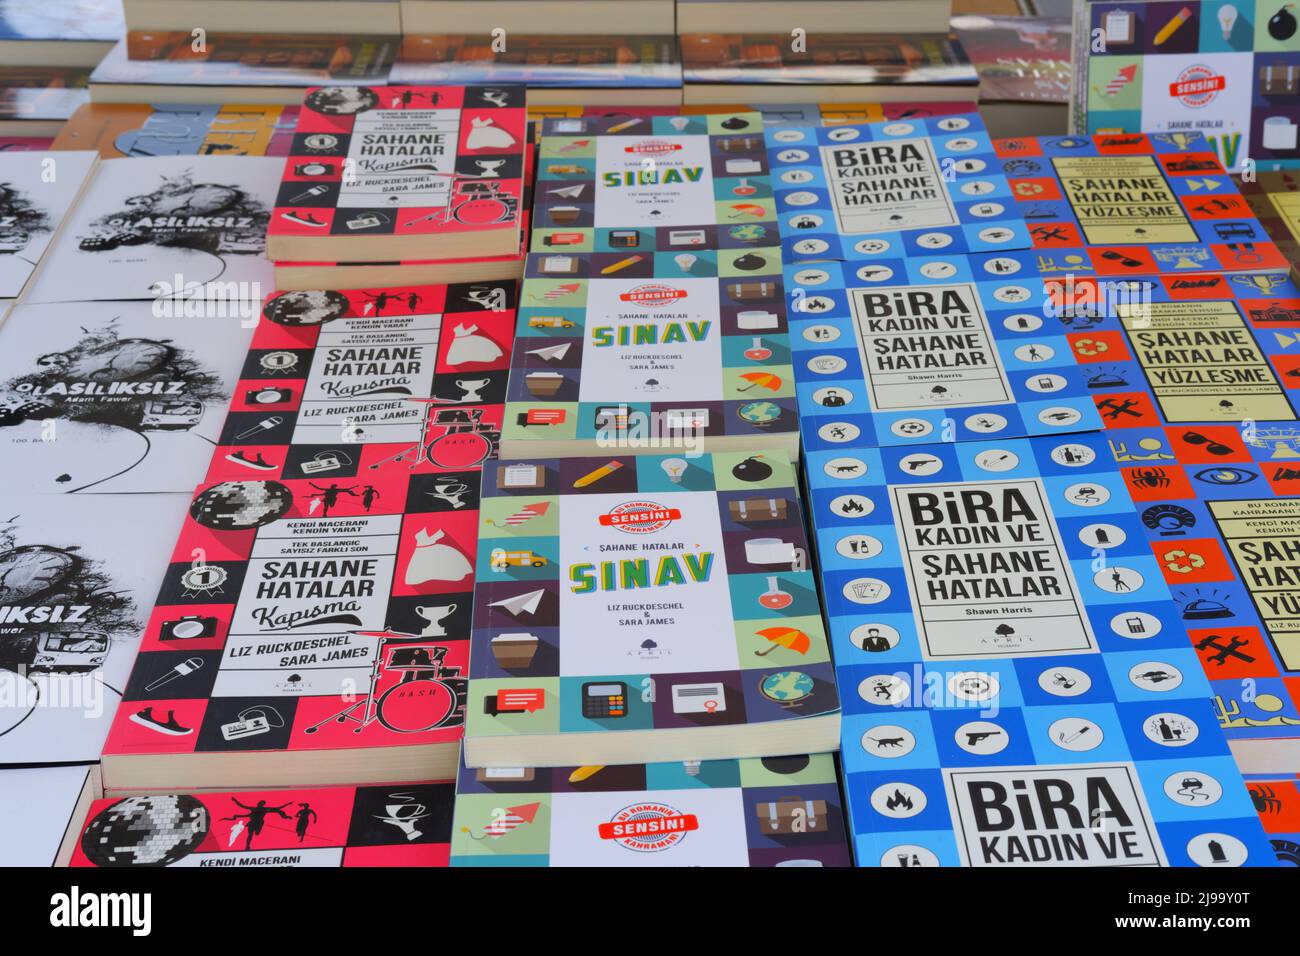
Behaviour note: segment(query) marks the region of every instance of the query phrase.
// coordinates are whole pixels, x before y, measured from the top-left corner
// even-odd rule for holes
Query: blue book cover
[[[905,257],[932,254],[941,250],[953,254],[1029,248],[1031,239],[979,115],[950,115],[823,127],[778,127],[767,131],[767,147],[787,262],[846,258],[855,253],[888,264]]]
[[[837,676],[843,692],[842,757],[854,852],[860,865],[1076,866],[1267,865],[1275,858],[1216,721],[1209,686],[1185,634],[1121,474],[1109,461],[1103,433],[806,454],[805,461]]]
[[[946,269],[927,275],[923,265],[914,275],[880,274],[878,266],[858,260],[787,265],[786,282],[791,349],[806,450],[905,444],[1097,430],[1102,426],[1062,324],[1052,311],[1043,279],[1034,273],[1005,278],[970,273],[951,279]]]

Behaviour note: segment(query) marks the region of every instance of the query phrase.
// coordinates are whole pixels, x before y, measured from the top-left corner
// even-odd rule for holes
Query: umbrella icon
[[[541,806],[540,801],[534,803],[507,808],[493,816],[491,820],[482,827],[482,836],[476,836],[470,827],[462,827],[461,831],[467,833],[471,839],[478,840],[501,837],[513,831],[523,824],[533,822]]]
[[[807,634],[798,629],[783,626],[762,629],[758,631],[757,635],[765,638],[772,643],[765,649],[755,652],[757,656],[765,656],[778,647],[783,647],[791,650],[801,655],[806,654],[810,647],[811,641]]]
[[[763,387],[773,391],[779,390],[782,385],[782,380],[780,376],[769,372],[747,372],[739,376],[749,384],[740,387],[737,391],[744,392],[756,387]]]

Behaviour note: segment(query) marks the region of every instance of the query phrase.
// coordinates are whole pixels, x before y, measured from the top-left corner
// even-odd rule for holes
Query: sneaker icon
[[[320,221],[310,212],[303,213],[289,212],[281,213],[283,219],[299,224],[315,228],[325,228],[327,224]]]
[[[130,715],[130,720],[149,729],[166,735],[181,736],[193,733],[193,729],[184,727],[176,721],[173,710],[168,710],[166,721],[159,720],[153,713],[153,708],[149,706],[134,714]]]
[[[257,453],[253,458],[249,458],[243,451],[238,451],[227,454],[225,457],[228,461],[256,470],[265,471],[274,470],[276,466],[266,461],[263,457],[261,453]]]

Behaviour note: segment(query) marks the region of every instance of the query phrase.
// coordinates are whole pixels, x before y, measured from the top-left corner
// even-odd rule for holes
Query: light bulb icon
[[[690,122],[689,117],[678,116],[668,118],[669,125],[677,132],[681,132],[686,129]]]
[[[673,257],[674,261],[683,272],[689,273],[697,261],[697,256],[689,253],[681,253]]]
[[[661,466],[671,481],[675,484],[681,482],[684,474],[688,467],[688,463],[684,459],[675,457],[664,460]]]
[[[1238,11],[1236,7],[1230,4],[1225,4],[1219,7],[1217,15],[1218,21],[1221,27],[1223,39],[1227,41],[1229,40],[1238,17]]]

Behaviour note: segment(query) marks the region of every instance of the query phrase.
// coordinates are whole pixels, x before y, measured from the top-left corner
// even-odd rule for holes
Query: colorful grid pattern
[[[523,184],[524,147],[528,140],[523,88],[504,86],[462,86],[315,87],[307,90],[268,231],[270,244],[279,236],[338,236],[463,234],[486,229],[518,228]]]
[[[1104,436],[1089,433],[1064,439],[1036,438],[806,455],[811,502],[839,680],[846,692],[842,753],[856,855],[862,865],[1192,865],[1263,864],[1273,859],[1225,741],[1217,731],[1207,683],[1182,629],[1120,473],[1109,464]]]
[[[783,231],[783,249],[788,262],[868,256],[883,262],[945,250],[957,254],[1030,247],[1030,239],[979,115],[953,115],[936,118],[911,118],[882,123],[820,127],[779,127],[768,132],[768,153]]]
[[[474,604],[468,736],[478,737],[722,726],[796,719],[839,711],[795,477],[785,451],[676,457],[651,455],[488,463],[485,473]]]
[[[594,866],[617,867],[676,866],[849,866],[850,858],[833,755],[821,754],[778,758],[570,768],[533,768],[501,771],[462,769],[458,779],[451,866]]]
[[[1118,3],[1091,3],[1077,9],[1076,50],[1080,80],[1074,132],[1089,133],[1189,131],[1196,134],[1203,132],[1227,169],[1240,172],[1248,162],[1260,170],[1300,165],[1300,49],[1296,43],[1296,15],[1288,4],[1267,0],[1128,0]]]
[[[176,866],[181,867],[242,866],[312,867],[387,866],[436,867],[448,865],[454,785],[451,781],[380,786],[161,794],[95,800],[83,820],[76,821],[79,837],[68,865],[74,867]]]
[[[794,370],[806,450],[906,444],[1095,430],[1102,426],[1062,327],[1052,319],[1044,281],[1034,274],[1007,279],[970,276],[958,283],[945,271],[904,279],[888,268],[856,258],[852,262],[791,265],[786,270]]]
[[[356,481],[392,472],[475,469],[496,452],[514,327],[514,283],[503,282],[340,291],[279,292],[267,298],[208,474],[209,479],[275,478]]]
[[[1016,138],[995,140],[994,147],[1032,237],[1033,254],[1011,253],[1007,256],[1024,264],[1033,263],[1042,271],[1120,277],[1213,271],[1267,271],[1287,268],[1286,262],[1235,187],[1203,135],[1196,133],[1135,134]],[[975,268],[982,268],[986,257],[975,256]]]

